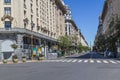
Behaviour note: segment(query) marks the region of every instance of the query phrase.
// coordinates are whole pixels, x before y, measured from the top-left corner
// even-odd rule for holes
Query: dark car
[[[114,58],[116,58],[117,53],[109,51],[106,51],[104,54],[105,57]]]

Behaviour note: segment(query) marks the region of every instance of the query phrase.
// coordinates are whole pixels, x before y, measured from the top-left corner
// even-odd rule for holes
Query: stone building
[[[97,42],[98,37],[101,33],[105,38],[105,42],[104,40],[105,44],[102,46],[105,46],[107,49],[107,47],[112,51],[118,51],[116,52],[120,51],[120,50],[118,50],[120,45],[118,44],[120,44],[119,40],[120,36],[119,33],[120,35],[120,0],[105,0],[102,13],[100,17],[100,22],[98,27],[98,31],[96,37],[95,42]]]
[[[74,46],[78,45],[80,43],[84,46],[88,46],[86,41],[80,30],[72,18],[72,14],[71,11],[68,6],[66,6],[66,10],[65,19],[65,33],[66,35],[71,37],[72,39],[72,44],[70,45]]]
[[[66,12],[66,10],[62,1],[63,0],[0,0],[0,19],[1,17],[0,24],[0,48],[1,58],[5,57],[3,58],[12,59],[10,58],[13,52],[14,52],[10,45],[14,43],[18,45],[18,47],[15,51],[20,58],[23,55],[27,55],[27,57],[31,57],[32,54],[43,53],[47,58],[47,54],[46,53],[51,50],[52,46],[56,45],[58,43],[57,40],[59,36],[64,35],[65,35],[65,29],[64,24],[65,26],[65,20],[64,15]],[[38,49],[39,48],[41,49]]]

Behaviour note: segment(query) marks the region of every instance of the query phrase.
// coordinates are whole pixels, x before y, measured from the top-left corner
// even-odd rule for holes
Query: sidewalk
[[[2,63],[4,62],[0,61],[0,64],[17,64],[24,63],[37,62],[41,62],[46,60],[27,60],[26,62],[20,61],[19,61],[16,63],[15,63],[12,61],[7,61],[7,63]]]

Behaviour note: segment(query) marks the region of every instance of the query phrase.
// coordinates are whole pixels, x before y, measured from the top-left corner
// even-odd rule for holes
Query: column
[[[23,34],[17,34],[17,43],[18,47],[16,51],[17,54],[19,59],[21,60],[22,59],[23,51]]]

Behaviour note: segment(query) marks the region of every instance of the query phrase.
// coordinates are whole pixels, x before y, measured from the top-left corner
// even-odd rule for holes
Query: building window
[[[4,10],[4,14],[7,15],[11,15],[11,8],[9,7],[5,7]]]
[[[11,27],[11,21],[5,21],[5,29],[10,29]]]
[[[11,4],[11,0],[4,0],[4,3],[7,4]]]

